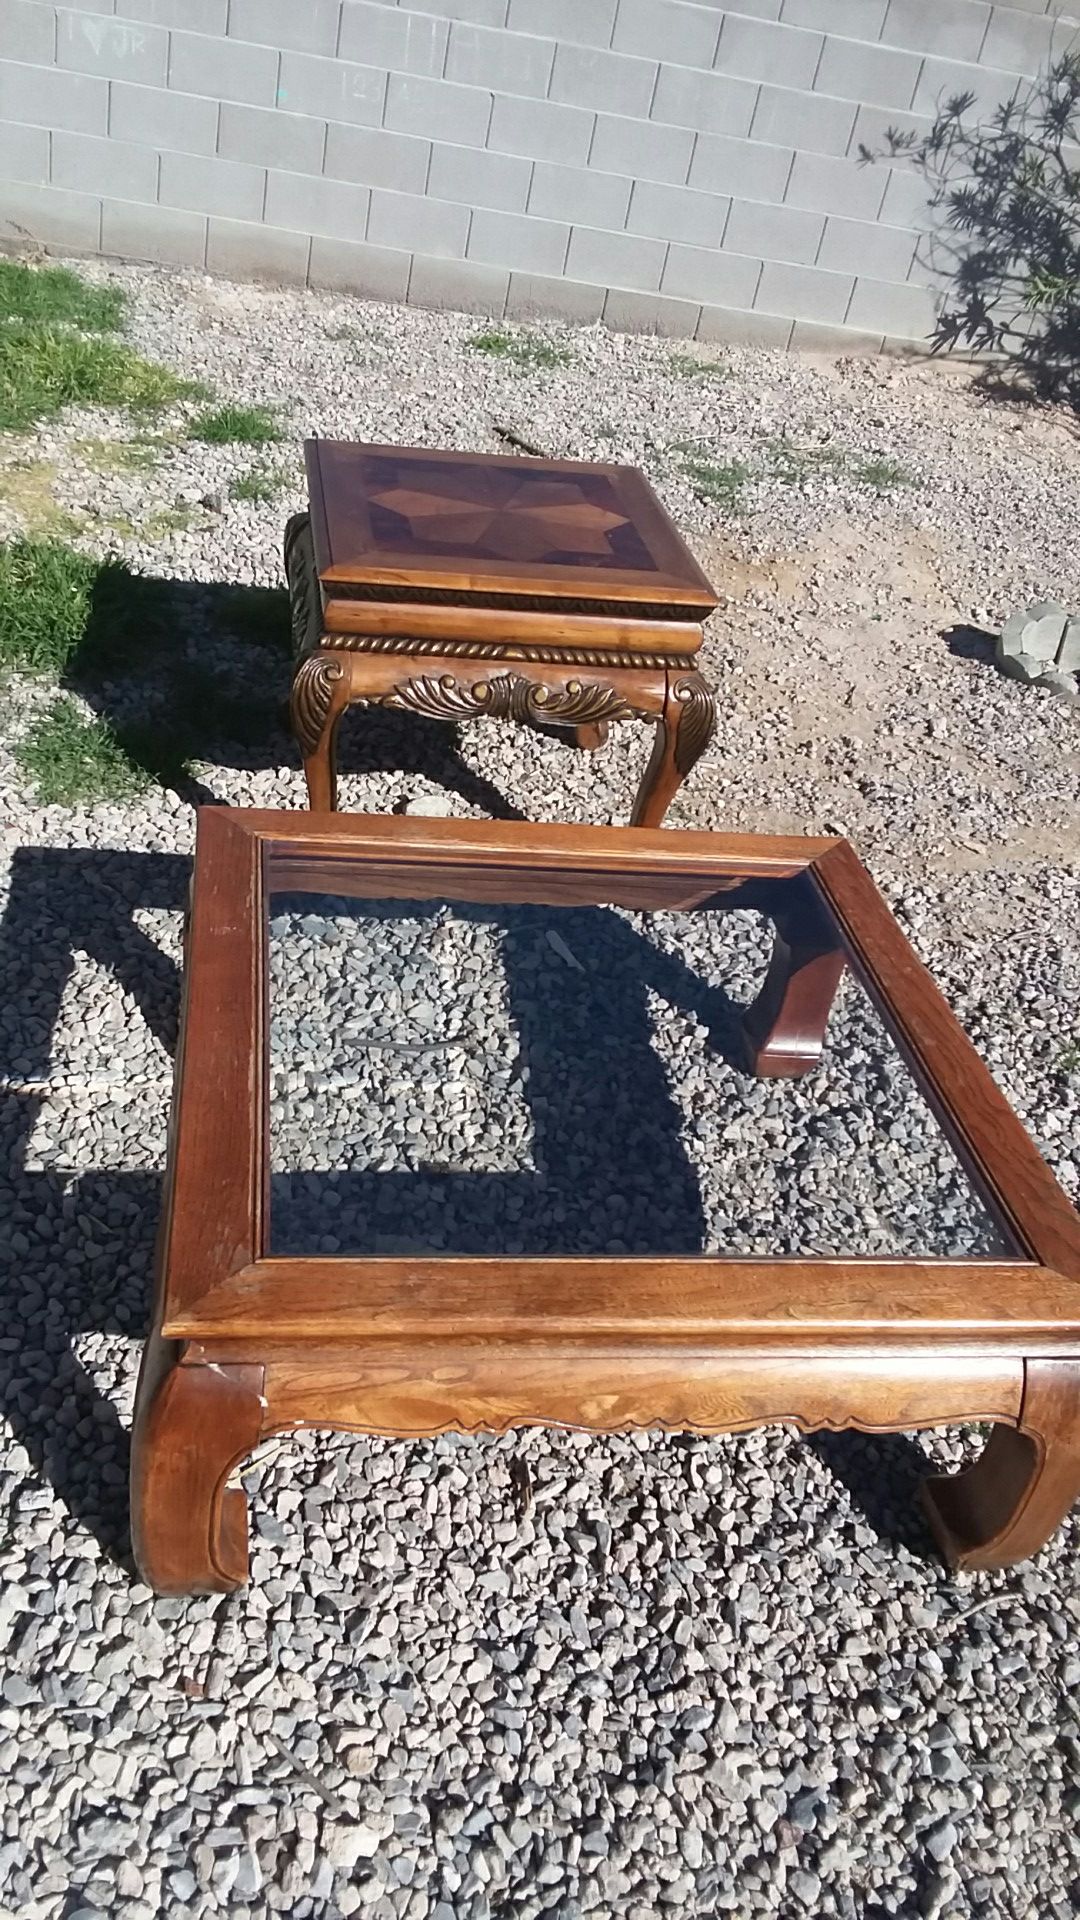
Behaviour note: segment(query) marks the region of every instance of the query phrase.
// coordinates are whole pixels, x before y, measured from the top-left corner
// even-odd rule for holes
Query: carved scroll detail
[[[285,571],[289,590],[293,641],[296,655],[299,659],[318,649],[323,642],[322,629],[322,606],[317,580],[310,520],[308,514],[297,514],[289,520],[286,530],[284,548]]]
[[[583,724],[624,717],[634,710],[627,699],[610,687],[572,680],[563,688],[551,689],[519,675],[506,673],[468,685],[457,681],[450,675],[422,676],[397,684],[381,702],[436,718],[452,720],[483,716],[533,723]]]
[[[290,704],[293,729],[305,758],[313,754],[321,738],[333,699],[335,686],[343,679],[345,672],[344,664],[320,652],[315,652],[302,659],[294,675]]]
[[[681,706],[674,750],[674,760],[679,773],[685,777],[707,746],[716,725],[716,708],[714,695],[704,680],[697,674],[675,683],[671,693]]]
[[[599,649],[530,645],[510,640],[503,642],[429,639],[398,636],[328,632],[322,635],[320,643],[325,650],[487,660],[514,659],[530,662],[627,669],[685,671],[694,667],[694,656],[659,653],[625,652],[618,649]]]

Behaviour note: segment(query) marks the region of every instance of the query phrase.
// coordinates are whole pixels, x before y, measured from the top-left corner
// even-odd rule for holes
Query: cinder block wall
[[[987,109],[1074,38],[1078,28],[1053,0],[731,0],[314,0],[0,0],[0,243],[112,255],[346,289],[375,297],[517,316],[537,312],[698,337],[828,346],[923,339],[933,314],[921,187],[908,167],[857,165],[859,143],[878,146],[888,125],[924,128],[938,98],[969,89]]]

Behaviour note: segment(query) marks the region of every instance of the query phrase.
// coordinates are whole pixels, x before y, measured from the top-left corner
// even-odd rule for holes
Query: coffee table
[[[338,720],[351,703],[391,707],[454,723],[480,717],[555,724],[589,749],[600,746],[610,721],[634,716],[655,724],[654,747],[634,805],[631,823],[654,826],[708,743],[715,725],[714,698],[696,666],[702,625],[718,598],[643,475],[627,466],[311,440],[305,444],[310,512],[290,520],[284,545],[297,656],[290,707],[313,810],[336,806],[335,739]]]
[[[540,1424],[612,1433],[656,1427],[719,1434],[774,1421],[877,1432],[968,1420],[995,1423],[983,1456],[969,1471],[927,1483],[928,1514],[948,1560],[974,1569],[1009,1564],[1040,1547],[1080,1492],[1080,1223],[846,841],[214,809],[201,811],[187,939],[185,993],[155,1307],[135,1417],[132,1500],[135,1552],[145,1578],[162,1593],[231,1590],[247,1577],[246,1505],[228,1476],[264,1436],[313,1424],[410,1437]]]

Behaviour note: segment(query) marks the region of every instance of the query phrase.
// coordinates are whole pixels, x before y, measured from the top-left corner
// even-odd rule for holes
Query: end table
[[[284,545],[297,655],[290,708],[314,811],[336,808],[334,741],[340,714],[352,703],[383,705],[453,722],[482,716],[570,728],[581,747],[600,746],[609,720],[635,716],[656,723],[656,741],[633,808],[632,825],[657,826],[678,787],[708,744],[716,722],[713,696],[696,666],[703,622],[718,598],[642,474],[634,467],[312,440],[305,445],[311,511],[290,521]]]

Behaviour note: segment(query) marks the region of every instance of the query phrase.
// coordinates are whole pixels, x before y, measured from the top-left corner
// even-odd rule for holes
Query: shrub
[[[925,136],[889,130],[883,152],[859,148],[863,162],[905,154],[926,179],[931,209],[939,219],[929,258],[947,282],[943,305],[930,340],[936,351],[964,348],[999,356],[1031,393],[1080,405],[1080,169],[1076,165],[1076,145],[1080,140],[1080,52],[1062,56],[1032,84],[999,106],[987,121],[972,118],[973,94],[960,94],[946,101]]]

